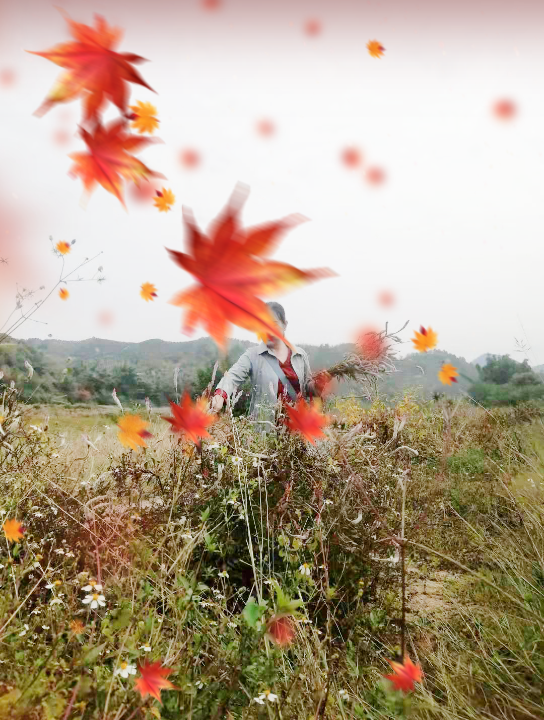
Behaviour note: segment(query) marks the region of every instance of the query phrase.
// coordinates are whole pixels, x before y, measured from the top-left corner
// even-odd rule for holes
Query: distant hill
[[[486,366],[488,359],[493,355],[490,353],[484,353],[476,358],[475,360],[471,361],[471,364],[475,366],[478,364],[482,367]]]
[[[0,370],[5,371],[5,379],[23,380],[27,373],[24,364],[25,358],[35,367],[35,375],[31,383],[25,382],[25,393],[32,391],[34,400],[44,401],[44,397],[73,402],[75,397],[85,399],[88,394],[84,387],[90,388],[93,401],[111,403],[111,381],[119,389],[124,383],[127,387],[136,382],[140,383],[146,394],[172,393],[175,369],[179,367],[178,385],[189,387],[195,381],[198,369],[210,367],[218,357],[218,348],[210,337],[190,341],[174,342],[153,339],[138,343],[123,342],[94,338],[81,341],[43,340],[39,339],[15,340],[0,345]],[[438,378],[438,372],[443,362],[449,362],[468,378],[477,380],[477,372],[474,365],[463,358],[441,350],[435,350],[425,353],[413,353],[395,362],[397,372],[385,377],[381,385],[380,393],[387,398],[394,398],[410,387],[423,399],[428,399],[436,392],[457,396],[460,389],[467,390],[470,384],[465,378],[459,376],[457,384],[445,387]],[[312,370],[319,370],[333,365],[354,348],[351,343],[336,345],[301,345],[308,353]],[[234,363],[252,342],[230,339],[227,344],[228,364]],[[338,395],[361,395],[361,386],[351,381],[339,384]],[[104,391],[99,393],[100,378],[103,378]],[[88,377],[92,378],[94,385],[89,385]],[[35,388],[39,380],[41,389]]]

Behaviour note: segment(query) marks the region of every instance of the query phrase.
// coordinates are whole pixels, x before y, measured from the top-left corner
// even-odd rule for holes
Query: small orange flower
[[[175,201],[175,197],[172,191],[163,187],[161,191],[157,190],[156,193],[157,197],[153,198],[156,207],[161,211],[166,212],[170,210]]]
[[[85,627],[83,623],[78,619],[73,619],[70,623],[70,628],[71,632],[75,635],[79,635],[84,633],[85,629]]]
[[[149,423],[145,421],[138,415],[126,415],[120,419],[118,425],[119,429],[118,438],[122,445],[127,446],[139,453],[139,447],[148,447],[144,438],[153,436],[145,429]]]
[[[56,245],[56,249],[60,254],[65,255],[69,253],[71,249],[71,245],[68,243],[64,241],[59,241]]]
[[[16,542],[22,538],[25,530],[21,524],[15,519],[11,519],[4,522],[3,528],[5,535],[8,541],[12,542]]]
[[[419,332],[415,331],[415,336],[412,340],[415,349],[420,352],[425,352],[437,346],[437,334],[430,327],[426,330],[422,325]]]
[[[413,690],[415,686],[415,682],[421,682],[423,677],[423,673],[420,665],[415,665],[407,655],[404,657],[404,663],[399,663],[387,660],[395,673],[383,677],[391,681],[396,690],[401,690],[405,693]]]
[[[151,283],[142,283],[141,290],[140,294],[142,298],[147,301],[153,300],[156,296],[157,298],[156,287]]]
[[[444,384],[450,385],[454,382],[458,382],[456,378],[459,374],[454,366],[448,363],[444,363],[441,368],[438,374],[440,381]]]
[[[61,300],[67,300],[69,296],[69,293],[67,289],[65,288],[61,288],[59,291],[59,296]]]
[[[368,42],[366,46],[371,57],[381,58],[386,49],[376,40],[373,40]]]

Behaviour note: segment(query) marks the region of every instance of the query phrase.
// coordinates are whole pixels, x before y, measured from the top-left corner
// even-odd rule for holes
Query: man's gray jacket
[[[249,418],[260,430],[267,432],[275,428],[275,410],[277,402],[278,382],[278,376],[269,363],[274,363],[281,377],[282,372],[277,357],[269,351],[265,343],[261,343],[247,349],[239,359],[224,375],[216,387],[226,392],[230,399],[240,385],[250,376],[252,384],[252,390],[250,402]],[[311,378],[311,372],[307,352],[301,348],[294,346],[291,357],[291,364],[298,377],[302,395],[307,399],[309,392],[309,385]]]

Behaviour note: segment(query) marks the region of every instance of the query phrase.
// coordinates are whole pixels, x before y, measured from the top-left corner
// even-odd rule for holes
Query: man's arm
[[[220,410],[226,397],[230,397],[247,378],[250,374],[251,368],[251,360],[247,350],[239,359],[225,374],[217,386],[212,403],[212,410],[216,411]]]

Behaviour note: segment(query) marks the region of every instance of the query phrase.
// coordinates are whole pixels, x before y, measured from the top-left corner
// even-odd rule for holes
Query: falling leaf
[[[140,294],[142,298],[147,301],[153,300],[157,295],[156,291],[156,287],[151,283],[146,282],[142,284]]]
[[[70,627],[71,632],[75,635],[79,635],[84,633],[85,631],[85,625],[78,619],[73,619],[70,623],[69,627]]]
[[[150,424],[137,415],[126,415],[119,420],[117,425],[120,430],[117,437],[123,446],[127,446],[139,453],[139,447],[148,447],[144,439],[153,436],[145,428]]]
[[[162,211],[166,212],[170,210],[175,201],[175,197],[172,191],[163,187],[162,191],[156,190],[156,198],[153,198],[155,205],[155,207]]]
[[[506,99],[502,99],[495,102],[493,106],[493,113],[498,120],[508,121],[513,119],[517,113],[517,109],[515,104],[513,101]]]
[[[53,140],[56,145],[60,146],[64,146],[70,143],[71,139],[74,136],[63,129],[57,129],[53,134]]]
[[[6,537],[8,541],[12,542],[16,542],[20,540],[23,536],[25,530],[20,522],[15,519],[8,519],[3,525],[3,529]]]
[[[4,87],[9,87],[15,84],[15,74],[13,70],[9,68],[3,68],[0,72],[0,84]]]
[[[65,255],[69,253],[71,249],[71,245],[68,243],[64,241],[60,241],[55,245],[56,249],[61,255]]]
[[[161,417],[172,425],[171,430],[176,433],[187,435],[198,447],[200,444],[200,439],[204,437],[210,437],[207,428],[214,423],[217,417],[208,413],[207,410],[208,403],[205,399],[201,399],[193,403],[187,391],[186,390],[180,404],[169,401],[171,411],[174,417]]]
[[[404,663],[395,662],[388,660],[394,672],[394,674],[384,676],[386,679],[391,681],[396,690],[401,690],[406,693],[413,690],[415,686],[415,682],[421,682],[423,677],[423,673],[420,666],[413,663],[410,658],[406,655],[404,659]]]
[[[381,58],[386,49],[376,40],[373,40],[368,42],[366,46],[371,57],[377,58]]]
[[[199,153],[195,150],[190,148],[186,148],[181,151],[179,157],[181,163],[185,168],[189,169],[193,169],[198,166],[201,162],[201,158]]]
[[[133,111],[129,118],[131,121],[131,127],[136,130],[141,134],[146,132],[152,134],[158,128],[159,122],[157,118],[156,119],[157,110],[151,103],[138,101],[135,106],[128,106]]]
[[[202,7],[206,10],[210,11],[214,11],[220,8],[222,4],[222,0],[201,0]]]
[[[104,187],[107,191],[115,195],[126,209],[122,188],[122,178],[130,179],[138,185],[141,180],[146,180],[151,177],[164,178],[162,174],[153,171],[128,152],[137,152],[150,144],[157,143],[157,139],[140,137],[126,133],[126,120],[118,120],[105,127],[98,122],[92,134],[80,126],[80,134],[90,151],[73,153],[67,156],[75,162],[68,174],[81,177],[87,196],[93,191],[98,183]]]
[[[385,179],[385,172],[381,168],[375,167],[371,167],[366,170],[365,174],[365,178],[368,184],[376,186],[384,183]]]
[[[266,633],[270,640],[281,647],[286,647],[291,644],[295,636],[295,629],[294,624],[289,615],[274,615],[267,625]]]
[[[415,337],[411,339],[415,349],[420,352],[426,352],[437,346],[437,334],[430,327],[426,330],[422,325],[419,332],[414,331]]]
[[[162,704],[160,694],[162,689],[178,689],[170,681],[166,679],[174,670],[161,666],[160,660],[153,663],[145,660],[143,664],[137,667],[142,676],[136,680],[134,685],[144,700],[149,694]]]
[[[305,34],[311,37],[314,37],[320,34],[322,30],[322,26],[319,20],[314,18],[306,21],[304,28]]]
[[[315,374],[312,378],[319,396],[325,397],[331,393],[334,379],[328,371],[322,370]]]
[[[69,101],[84,96],[84,122],[90,120],[98,120],[99,113],[108,99],[117,106],[122,113],[126,114],[126,104],[129,92],[128,82],[137,83],[155,92],[143,79],[131,64],[145,62],[145,58],[129,53],[117,53],[113,49],[121,40],[123,31],[118,28],[110,27],[102,16],[95,15],[95,28],[74,21],[64,13],[70,32],[76,41],[59,44],[50,50],[42,52],[26,51],[50,60],[56,64],[67,69],[60,77],[44,102],[34,114],[39,117],[43,116],[54,104]]]
[[[454,382],[458,382],[456,378],[459,374],[454,366],[445,362],[441,367],[440,371],[438,373],[439,380],[444,384],[450,385]]]
[[[60,299],[65,300],[67,300],[69,296],[69,291],[65,288],[61,288],[59,291],[59,295]]]
[[[276,247],[283,232],[298,224],[305,218],[294,216],[245,230],[241,228],[238,216],[249,189],[244,186],[237,186],[232,198],[222,214],[211,227],[208,239],[197,227],[191,213],[184,209],[183,217],[187,231],[190,255],[168,249],[173,261],[196,278],[199,284],[177,294],[170,302],[177,306],[185,306],[188,310],[185,317],[184,332],[191,334],[200,322],[223,350],[226,346],[226,336],[231,323],[252,332],[265,331],[291,345],[281,333],[271,309],[257,295],[270,297],[288,291],[292,286],[335,275],[332,271],[325,269],[302,271],[288,264],[265,259]]]
[[[362,159],[362,155],[358,149],[354,147],[348,147],[343,150],[341,154],[341,159],[343,163],[347,167],[351,169],[358,167],[361,163]]]
[[[308,404],[303,398],[299,398],[295,407],[290,406],[289,404],[285,405],[285,409],[289,417],[286,420],[286,424],[291,432],[298,433],[314,445],[315,439],[325,437],[322,428],[330,422],[328,417],[322,414],[318,408],[321,403],[316,402]]]

